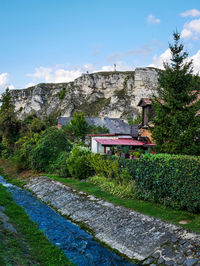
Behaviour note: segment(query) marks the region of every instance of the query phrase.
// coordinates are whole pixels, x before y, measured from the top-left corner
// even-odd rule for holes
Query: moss
[[[103,108],[110,104],[111,98],[106,99],[106,98],[103,97],[98,99],[94,102],[90,103],[85,102],[85,103],[79,106],[79,108],[77,108],[77,112],[78,111],[84,112],[85,116],[90,116],[90,117],[94,116],[92,117],[98,116],[98,115]]]
[[[63,88],[59,95],[59,99],[61,100],[64,99],[64,98],[66,94],[66,88]]]
[[[122,90],[118,90],[114,92],[114,95],[120,99],[125,99],[126,93],[125,89],[123,88]]]

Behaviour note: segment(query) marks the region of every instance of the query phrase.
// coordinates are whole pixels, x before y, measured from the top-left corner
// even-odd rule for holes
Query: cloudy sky
[[[63,82],[70,81],[87,71],[91,72],[113,70],[113,65],[117,64],[117,70],[133,70],[137,67],[144,67],[149,66],[162,67],[162,62],[171,58],[167,43],[172,42],[172,34],[176,29],[180,32],[186,49],[193,60],[195,73],[200,72],[200,0],[185,1],[181,0],[145,0],[141,1],[133,0],[12,0],[0,0],[0,93],[7,87],[18,89],[26,87],[42,82]]]

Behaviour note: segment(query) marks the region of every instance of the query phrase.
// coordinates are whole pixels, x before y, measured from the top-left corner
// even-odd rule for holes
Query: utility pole
[[[116,73],[116,64],[114,64],[114,70]]]

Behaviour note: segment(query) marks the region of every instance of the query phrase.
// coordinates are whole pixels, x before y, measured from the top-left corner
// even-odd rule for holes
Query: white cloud
[[[198,52],[196,54],[191,57],[191,58],[193,61],[193,67],[194,73],[200,75],[200,50],[198,50]]]
[[[188,10],[180,14],[182,17],[186,17],[190,16],[191,17],[195,17],[200,16],[200,11],[196,9],[190,9],[192,10]]]
[[[189,38],[191,37],[196,40],[200,37],[200,19],[193,19],[195,20],[191,20],[189,23],[185,23],[183,29],[181,33],[181,37],[184,38]]]
[[[29,83],[25,85],[25,88],[27,88],[37,85],[33,82],[29,82]]]
[[[151,14],[147,16],[147,22],[150,24],[159,24],[160,23],[160,19],[157,18]]]
[[[70,68],[72,69],[59,68],[59,66],[51,67],[53,68],[47,67],[40,67],[36,68],[34,73],[27,74],[27,76],[32,77],[33,81],[29,82],[26,86],[26,87],[35,85],[35,84],[39,82],[56,83],[68,82],[72,81],[80,76],[84,73],[90,72],[89,73],[104,71],[113,71],[115,66],[111,65],[105,65],[99,68],[93,64],[86,64],[82,66],[75,66]],[[118,71],[122,71],[131,70],[131,67],[123,62],[122,61],[118,61],[117,63],[116,61],[116,67]]]
[[[153,67],[154,67],[158,68],[163,69],[163,62],[169,62],[171,58],[171,53],[169,47],[164,53],[159,56],[154,56],[153,59],[153,63],[148,66]]]
[[[5,91],[6,88],[13,89],[14,89],[14,86],[11,84],[9,84],[9,77],[8,73],[1,73],[0,76],[0,92],[1,94],[4,90]]]
[[[158,57],[156,55],[153,59],[153,63],[149,65],[149,66],[158,68],[163,69],[163,62],[168,62],[169,64],[171,57],[171,53],[169,47],[165,52]],[[200,50],[198,50],[198,52],[194,55],[192,57],[188,57],[186,60],[188,61],[192,59],[193,61],[193,72],[196,74],[200,74]]]

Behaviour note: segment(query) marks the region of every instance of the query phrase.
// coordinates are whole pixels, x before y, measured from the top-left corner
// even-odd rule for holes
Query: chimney
[[[101,121],[104,122],[104,112],[102,112],[101,115]]]

